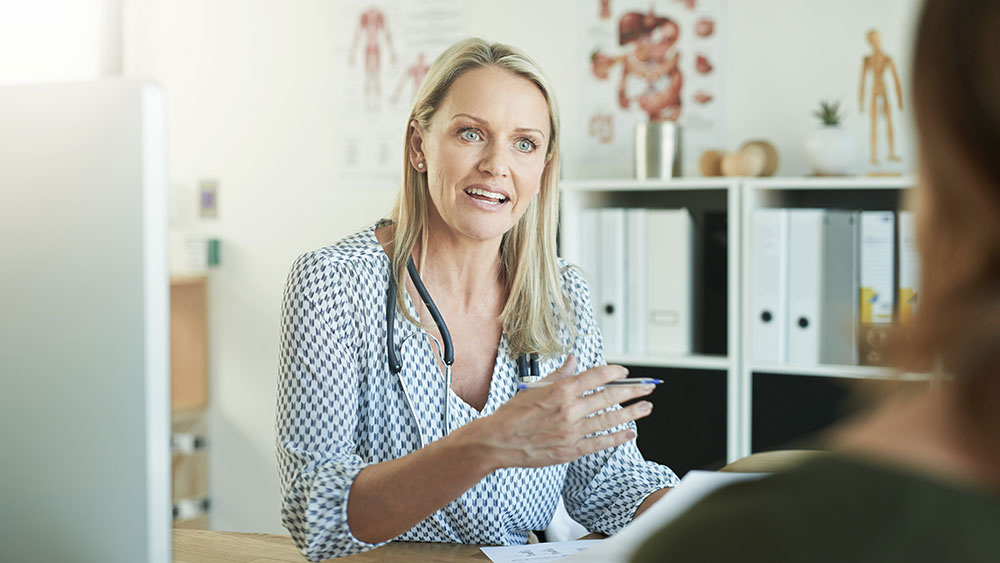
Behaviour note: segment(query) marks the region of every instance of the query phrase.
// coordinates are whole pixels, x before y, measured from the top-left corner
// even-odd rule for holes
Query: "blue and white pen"
[[[647,378],[626,378],[612,381],[605,384],[606,386],[655,385],[664,383],[661,379]],[[517,383],[517,390],[525,390],[539,388],[552,384],[552,381],[534,381],[536,382]]]

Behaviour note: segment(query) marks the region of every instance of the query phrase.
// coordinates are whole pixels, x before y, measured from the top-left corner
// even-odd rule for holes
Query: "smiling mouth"
[[[490,204],[499,205],[505,203],[508,199],[502,194],[478,188],[469,188],[463,191],[473,198]]]

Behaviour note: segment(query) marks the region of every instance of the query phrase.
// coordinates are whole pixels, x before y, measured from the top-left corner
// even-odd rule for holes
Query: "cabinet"
[[[207,278],[203,276],[172,277],[170,287],[171,306],[170,310],[171,342],[172,492],[174,526],[180,528],[208,528],[208,513],[209,505],[208,482],[207,418],[208,394]]]
[[[561,185],[560,254],[571,263],[580,263],[582,252],[581,215],[588,208],[688,208],[693,216],[695,245],[702,234],[697,227],[708,214],[721,214],[726,218],[725,319],[725,344],[721,347],[703,342],[687,356],[664,356],[607,354],[608,362],[628,366],[632,375],[655,376],[665,381],[653,395],[654,415],[639,422],[640,447],[647,457],[669,464],[681,473],[693,468],[714,468],[754,452],[784,446],[842,416],[841,405],[849,392],[841,382],[892,377],[893,372],[886,368],[840,365],[755,365],[748,354],[753,336],[750,320],[752,219],[754,210],[772,208],[809,208],[855,210],[900,210],[913,178],[779,178],[757,179],[707,178],[666,180],[564,180]],[[702,277],[700,284],[720,281],[717,269],[710,278]]]

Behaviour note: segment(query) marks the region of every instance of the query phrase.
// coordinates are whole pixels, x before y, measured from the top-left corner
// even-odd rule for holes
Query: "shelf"
[[[747,189],[764,190],[827,190],[831,189],[846,190],[899,189],[908,189],[916,184],[916,176],[881,177],[853,176],[855,177],[846,177],[754,178],[747,178],[744,185]]]
[[[660,356],[617,354],[615,355],[607,355],[606,359],[609,364],[613,364],[667,368],[718,370],[728,370],[732,364],[727,356],[701,355],[677,356]]]
[[[862,211],[898,211],[907,209],[909,192],[919,181],[914,174],[900,176],[799,177],[739,178],[727,177],[639,180],[628,178],[591,178],[565,179],[560,182],[560,247],[564,257],[573,262],[583,255],[582,218],[584,210],[605,208],[688,209],[695,218],[723,212],[727,219],[727,332],[728,356],[690,355],[609,354],[605,357],[609,363],[648,368],[642,371],[673,370],[694,376],[725,373],[727,457],[730,461],[749,454],[753,441],[753,374],[778,374],[777,385],[785,385],[791,402],[797,401],[796,389],[837,387],[835,379],[878,382],[887,381],[933,382],[928,375],[902,374],[891,368],[848,365],[815,365],[761,364],[750,360],[748,347],[750,342],[749,289],[752,261],[750,241],[753,216],[757,210],[778,208]]]
[[[689,178],[645,180],[623,179],[596,179],[564,180],[560,182],[560,190],[577,192],[600,191],[612,192],[617,191],[680,191],[703,190],[725,190],[736,183],[735,179],[729,178]]]
[[[172,274],[170,277],[170,285],[189,285],[205,283],[208,279],[206,274],[185,273],[183,274]]]
[[[906,189],[915,185],[918,179],[912,175],[903,176],[888,177],[849,176],[845,177],[778,177],[756,178],[717,177],[658,179],[641,180],[624,178],[592,179],[566,179],[560,181],[560,188],[565,191],[652,191],[721,190],[740,183],[748,189],[767,190],[817,190],[840,189],[853,190],[890,189]]]
[[[850,365],[812,365],[790,364],[751,364],[749,371],[754,372],[793,375],[835,377],[862,379],[898,379],[908,381],[925,381],[930,379],[927,374],[900,373],[892,368]]]

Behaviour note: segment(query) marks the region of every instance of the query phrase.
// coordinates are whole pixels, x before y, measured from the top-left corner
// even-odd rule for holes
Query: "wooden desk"
[[[299,552],[288,536],[264,534],[173,529],[174,563],[302,563],[307,561]],[[346,561],[350,563],[373,563],[377,562],[396,563],[427,562],[434,563],[453,563],[490,560],[480,550],[478,545],[469,545],[438,543],[393,542],[371,551],[330,561]]]

